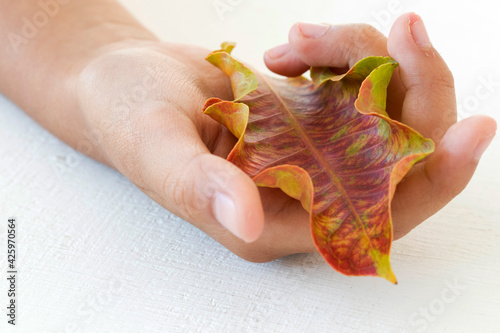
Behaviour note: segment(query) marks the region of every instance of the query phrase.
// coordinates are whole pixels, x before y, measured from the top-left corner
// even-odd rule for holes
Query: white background
[[[392,264],[399,281],[397,286],[376,278],[349,278],[335,272],[316,254],[290,256],[267,264],[252,264],[239,259],[203,233],[159,207],[118,173],[75,152],[36,124],[14,105],[0,95],[0,332],[15,332],[6,323],[7,290],[5,258],[7,217],[14,216],[18,219],[19,276],[18,321],[17,332],[275,332],[368,332],[496,332],[500,326],[500,181],[498,167],[500,160],[500,139],[494,140],[467,189],[448,206],[393,246]],[[433,43],[447,61],[455,76],[461,117],[479,113],[489,114],[499,121],[500,83],[488,98],[477,99],[475,92],[490,75],[493,81],[500,82],[499,58],[500,46],[499,6],[493,1],[318,1],[220,0],[232,9],[219,16],[213,0],[170,1],[152,0],[122,0],[142,22],[165,40],[196,44],[215,50],[223,40],[238,41],[235,56],[266,72],[261,55],[268,48],[286,41],[289,27],[296,21],[341,23],[370,22],[387,34],[397,15],[413,10],[423,17]]]

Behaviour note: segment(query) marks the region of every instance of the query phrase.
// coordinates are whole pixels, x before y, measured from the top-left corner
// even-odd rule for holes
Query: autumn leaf
[[[258,186],[278,188],[290,196],[301,201],[302,206],[309,212],[312,236],[317,249],[333,268],[346,275],[365,275],[380,276],[396,284],[396,278],[391,268],[389,257],[392,240],[391,202],[396,186],[414,164],[434,151],[434,143],[409,127],[390,118],[385,110],[388,84],[397,63],[389,57],[369,57],[361,60],[345,74],[337,75],[328,68],[311,68],[312,81],[302,77],[279,79],[253,72],[229,55],[235,44],[223,43],[222,49],[211,53],[206,59],[221,70],[231,79],[234,101],[225,101],[215,98],[208,99],[203,109],[205,113],[228,128],[239,140],[227,158],[250,176]]]

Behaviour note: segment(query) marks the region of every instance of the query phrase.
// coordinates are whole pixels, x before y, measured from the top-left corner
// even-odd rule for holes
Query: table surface
[[[393,245],[391,261],[400,284],[395,286],[381,279],[347,277],[333,271],[318,254],[299,254],[263,264],[249,263],[237,257],[197,229],[161,208],[118,173],[74,151],[35,123],[7,99],[0,95],[0,248],[5,249],[7,217],[14,216],[18,222],[18,325],[15,330],[6,323],[7,286],[5,250],[1,250],[0,331],[25,332],[275,332],[332,332],[461,332],[498,332],[500,325],[500,186],[500,140],[496,138],[486,153],[473,179],[465,191],[440,212]],[[238,40],[236,56],[265,71],[261,56],[265,49],[286,41],[287,29],[296,21],[334,22],[370,22],[386,33],[397,14],[412,10],[422,15],[434,43],[448,62],[455,75],[461,117],[483,112],[499,120],[500,90],[496,82],[490,95],[471,107],[475,90],[485,78],[500,81],[497,9],[491,1],[476,1],[460,6],[453,2],[366,1],[364,6],[338,1],[281,1],[198,0],[186,2],[122,0],[141,21],[164,39],[196,44],[215,50],[223,40]]]

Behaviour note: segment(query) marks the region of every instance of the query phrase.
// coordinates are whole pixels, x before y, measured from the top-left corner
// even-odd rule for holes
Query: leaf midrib
[[[304,130],[295,116],[290,110],[285,102],[281,97],[274,89],[269,81],[262,75],[260,75],[261,80],[266,84],[269,90],[281,106],[281,110],[285,110],[286,114],[291,121],[294,128],[301,139],[327,173],[345,199],[350,209],[359,225],[362,229],[365,236],[368,240],[371,248],[374,248],[370,238],[361,220],[357,211],[340,179],[333,172],[333,166],[327,161],[316,147],[311,139]],[[313,202],[314,200],[314,192],[313,194]]]

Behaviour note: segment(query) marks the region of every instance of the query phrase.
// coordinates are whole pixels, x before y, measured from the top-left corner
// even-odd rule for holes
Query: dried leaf
[[[369,57],[360,61],[344,75],[337,75],[328,68],[311,68],[312,82],[303,77],[280,79],[268,77],[252,71],[229,54],[235,44],[225,43],[222,50],[212,52],[206,59],[222,70],[231,80],[235,101],[225,101],[215,98],[209,99],[204,107],[204,112],[229,129],[239,140],[227,158],[253,178],[257,185],[278,188],[290,196],[301,201],[303,207],[309,212],[313,239],[320,253],[333,268],[346,275],[365,275],[380,276],[396,284],[396,279],[390,265],[389,256],[392,240],[391,202],[396,186],[413,165],[434,150],[434,143],[407,126],[389,118],[385,110],[388,84],[397,63],[389,57]]]

